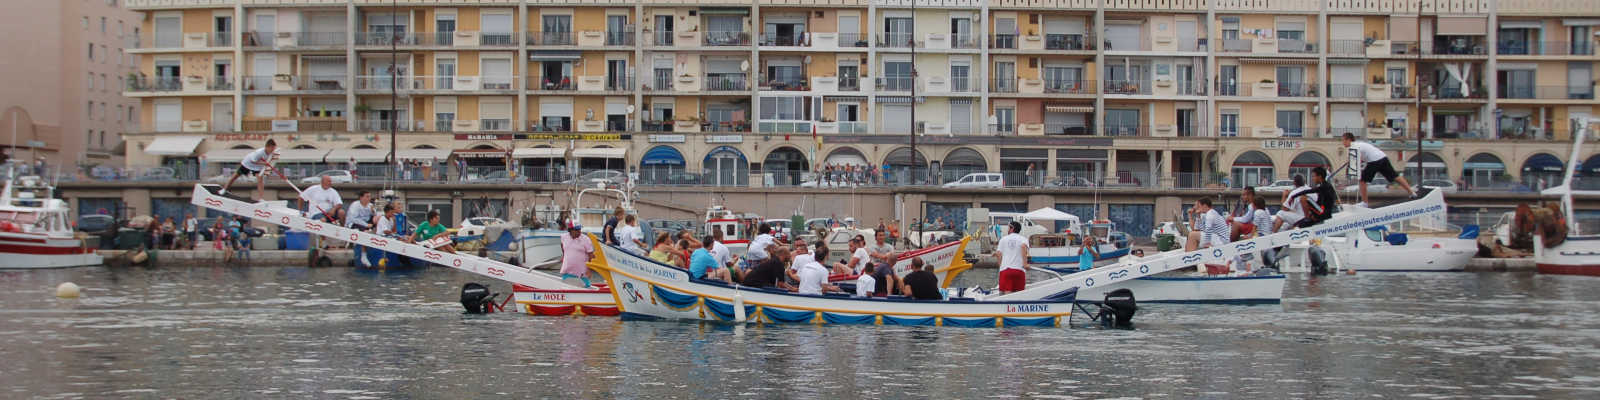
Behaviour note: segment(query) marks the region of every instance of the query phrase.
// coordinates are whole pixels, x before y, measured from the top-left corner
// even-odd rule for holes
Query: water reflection
[[[442,269],[369,271],[343,269],[213,267],[180,269],[78,269],[0,273],[0,360],[0,398],[146,397],[169,398],[346,397],[768,398],[1041,397],[1247,397],[1251,398],[1460,397],[1508,396],[1591,397],[1600,379],[1600,298],[1594,279],[1516,274],[1361,274],[1313,278],[1291,277],[1283,305],[1246,306],[1142,305],[1137,330],[977,329],[883,326],[733,325],[693,322],[639,322],[600,317],[465,316],[455,302],[460,286],[474,278]],[[65,300],[49,297],[54,284],[70,280],[86,287],[83,299]],[[993,282],[993,271],[973,271],[958,285]]]

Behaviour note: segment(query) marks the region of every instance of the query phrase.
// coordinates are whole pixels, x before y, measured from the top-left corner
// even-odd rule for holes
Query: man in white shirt
[[[1294,188],[1289,191],[1285,192],[1281,208],[1275,216],[1271,231],[1276,232],[1282,229],[1283,224],[1287,224],[1292,227],[1305,217],[1305,211],[1303,205],[1303,199],[1309,199],[1314,205],[1316,197],[1312,187],[1305,185],[1305,178],[1298,174],[1293,177]]]
[[[337,222],[342,203],[342,199],[336,189],[332,187],[331,177],[323,176],[319,185],[306,188],[301,193],[299,199],[299,206],[305,209],[305,203],[309,202],[310,206],[307,211],[311,218],[321,220],[325,222]]]
[[[1364,166],[1362,168],[1360,174],[1359,191],[1361,199],[1360,205],[1364,206],[1369,203],[1367,185],[1373,181],[1376,176],[1381,174],[1390,182],[1398,183],[1400,187],[1406,190],[1411,197],[1415,197],[1416,193],[1406,179],[1398,174],[1384,152],[1372,144],[1362,141],[1356,141],[1354,134],[1346,131],[1343,135],[1342,143],[1353,155],[1357,155]]]
[[[746,261],[746,265],[742,266],[741,270],[747,270],[751,268],[770,257],[768,251],[768,247],[776,245],[776,240],[771,234],[771,227],[764,223],[757,226],[758,234],[749,244],[747,251],[743,257]]]
[[[1020,235],[1021,225],[1018,221],[1012,221],[1009,225],[1009,233],[1000,240],[994,253],[999,262],[1000,271],[998,279],[998,290],[1003,294],[1024,290],[1026,284],[1026,259],[1029,248],[1027,240]]]
[[[268,139],[263,148],[254,151],[246,155],[227,183],[222,187],[219,193],[225,195],[233,183],[243,175],[253,176],[258,181],[254,199],[259,201],[261,194],[264,190],[265,177],[261,175],[266,169],[271,168],[271,163],[275,156],[276,145],[274,140]]]
[[[846,273],[857,274],[871,274],[869,268],[872,258],[870,253],[865,247],[865,237],[858,235],[850,241],[851,253],[851,257],[845,265],[848,270]]]
[[[724,237],[720,230],[715,230],[713,236],[714,240],[710,247],[710,251],[716,260],[719,266],[725,268],[732,267],[732,254],[730,249],[722,243]]]
[[[395,233],[394,224],[395,220],[394,216],[397,212],[397,202],[392,201],[385,204],[382,209],[382,214],[375,216],[374,233],[381,236],[394,237]]]
[[[1228,242],[1229,225],[1226,219],[1212,207],[1212,201],[1208,198],[1199,198],[1189,212],[1191,216],[1190,226],[1192,229],[1185,247],[1185,251],[1191,251],[1201,248],[1220,245]]]
[[[810,261],[800,266],[800,268],[797,272],[797,280],[799,283],[796,290],[799,294],[804,294],[821,295],[825,291],[838,291],[839,289],[835,286],[827,283],[828,277],[828,271],[818,261]]]
[[[876,280],[872,274],[864,273],[858,277],[856,284],[856,297],[872,297],[876,287]]]
[[[793,243],[791,264],[786,272],[788,279],[798,282],[799,279],[797,274],[800,268],[808,263],[814,262],[814,256],[810,253],[810,249],[807,245],[804,239],[797,239]]]
[[[643,250],[646,247],[642,241],[643,237],[642,232],[637,223],[636,216],[630,214],[624,217],[624,225],[616,229],[616,234],[623,250],[635,255],[643,256],[645,254]]]

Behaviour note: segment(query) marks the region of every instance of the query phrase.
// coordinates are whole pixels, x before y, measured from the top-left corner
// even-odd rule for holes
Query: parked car
[[[234,171],[230,170],[225,173],[220,175],[210,177],[205,180],[208,183],[222,184],[227,183],[229,179],[231,179]],[[253,184],[257,178],[256,176],[248,175],[241,175],[235,182],[235,184],[248,183]]]
[[[1458,188],[1453,181],[1442,179],[1425,179],[1420,182],[1421,187],[1442,191],[1443,193],[1452,194],[1458,192]]]
[[[319,184],[323,176],[329,177],[332,182],[336,184],[343,183],[354,183],[355,177],[347,170],[326,170],[315,175],[306,177],[301,179],[301,183],[306,184]]]
[[[1292,180],[1285,179],[1283,180],[1277,180],[1268,185],[1255,187],[1256,192],[1280,192],[1293,190],[1295,187]]]
[[[665,183],[671,185],[697,185],[701,183],[702,179],[699,174],[684,172],[671,174],[666,177]]]
[[[1384,177],[1378,177],[1368,184],[1368,193],[1386,193],[1390,184]],[[1347,192],[1359,193],[1359,182],[1341,188],[1342,191]]]
[[[1153,231],[1151,237],[1153,239],[1157,239],[1159,235],[1168,234],[1181,237],[1177,223],[1177,222],[1168,221],[1166,222],[1161,222]]]
[[[479,183],[518,183],[523,182],[527,179],[524,177],[512,177],[510,171],[504,170],[496,170],[480,176],[471,181]]]
[[[615,170],[596,170],[585,173],[574,179],[566,180],[565,184],[575,184],[586,186],[594,186],[602,184],[609,186],[622,184],[627,181],[627,176],[623,172]]]
[[[167,167],[154,167],[156,168],[151,168],[138,175],[135,179],[137,181],[167,181],[176,179],[176,173],[174,169]]]
[[[1096,186],[1094,182],[1082,177],[1068,176],[1070,177],[1060,177],[1046,184],[1045,187],[1092,187]]]
[[[971,173],[955,181],[946,183],[941,187],[948,188],[1001,188],[1004,186],[1003,175],[999,173]]]

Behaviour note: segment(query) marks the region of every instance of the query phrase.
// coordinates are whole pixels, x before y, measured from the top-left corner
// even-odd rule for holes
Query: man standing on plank
[[[219,194],[226,195],[227,191],[236,180],[245,174],[256,178],[257,184],[254,200],[259,201],[264,190],[265,177],[261,174],[268,168],[272,168],[271,164],[275,156],[276,145],[274,140],[268,139],[263,148],[255,150],[244,157],[239,166],[229,180],[222,188]]]
[[[1414,190],[1404,177],[1399,176],[1394,167],[1389,161],[1385,153],[1372,144],[1362,141],[1356,141],[1353,133],[1345,132],[1342,139],[1343,145],[1353,153],[1357,154],[1364,165],[1360,172],[1359,192],[1361,200],[1359,204],[1364,207],[1368,204],[1368,184],[1372,182],[1376,176],[1381,174],[1390,182],[1398,183],[1404,189],[1414,198],[1416,194]]]

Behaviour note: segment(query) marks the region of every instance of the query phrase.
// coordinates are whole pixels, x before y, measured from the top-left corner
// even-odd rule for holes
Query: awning
[[[1056,156],[1058,160],[1074,160],[1097,161],[1104,161],[1108,159],[1107,151],[1095,149],[1056,149]]]
[[[1505,170],[1504,165],[1500,163],[1490,162],[1469,162],[1463,164],[1463,169],[1474,170]]]
[[[1241,58],[1240,62],[1244,63],[1265,64],[1294,64],[1309,65],[1316,64],[1317,60],[1313,58]]]
[[[975,103],[974,98],[968,97],[952,97],[947,100],[949,104],[956,105],[969,105]]]
[[[641,160],[641,165],[671,165],[682,166],[686,164],[684,159],[681,153],[675,149],[669,146],[657,146],[647,151],[643,156]]]
[[[1541,171],[1559,172],[1564,170],[1564,166],[1560,160],[1554,156],[1547,154],[1538,154],[1528,159],[1523,165],[1523,171]]]
[[[564,61],[577,60],[581,58],[581,53],[578,51],[534,51],[529,54],[529,61]]]
[[[428,148],[426,149],[407,149],[397,150],[396,157],[402,160],[443,160],[448,158],[452,152],[448,149]]]
[[[1094,112],[1093,106],[1083,106],[1061,105],[1045,105],[1045,112],[1072,113],[1087,113]]]
[[[591,148],[587,149],[579,149],[573,151],[573,157],[578,158],[624,158],[627,150],[626,148]]]
[[[750,14],[750,10],[748,8],[728,7],[706,7],[699,10],[702,15],[746,15]]]
[[[1042,208],[1020,215],[1023,217],[1035,221],[1077,221],[1080,219],[1076,216],[1053,208]]]
[[[1486,35],[1487,21],[1485,17],[1439,17],[1436,26],[1436,35]]]
[[[234,163],[241,162],[245,156],[254,151],[253,149],[222,149],[220,150],[214,150],[206,152],[203,156],[203,161],[209,163]]]
[[[1364,58],[1328,58],[1328,64],[1333,65],[1364,65],[1368,63],[1368,59]],[[1335,56],[1329,56],[1332,57],[1337,57]]]
[[[331,161],[348,161],[352,158],[358,162],[384,162],[388,159],[389,153],[389,149],[366,148],[368,149],[355,149],[339,150],[334,153],[330,153]]]
[[[512,157],[517,159],[536,158],[565,158],[565,148],[543,147],[537,148],[517,148],[513,150]]]
[[[1600,19],[1563,19],[1563,25],[1568,26],[1595,26],[1600,25]]]
[[[147,154],[161,156],[188,156],[193,155],[195,148],[204,140],[204,136],[165,136],[156,138],[153,142],[146,146],[144,150]]]
[[[278,157],[278,162],[285,163],[300,163],[323,162],[325,157],[330,151],[321,149],[277,149]]]
[[[912,103],[913,99],[912,97],[902,96],[881,96],[876,98],[878,103],[895,104],[908,104]],[[919,104],[925,102],[926,98],[924,97],[918,97],[914,100]]]
[[[506,156],[506,151],[499,149],[458,149],[453,152],[454,155],[459,158],[497,158]]]
[[[1542,29],[1543,25],[1540,21],[1518,20],[1513,20],[1509,21],[1500,21],[1500,28],[1505,29]]]
[[[868,98],[865,96],[824,96],[824,101],[831,102],[865,102]]]

